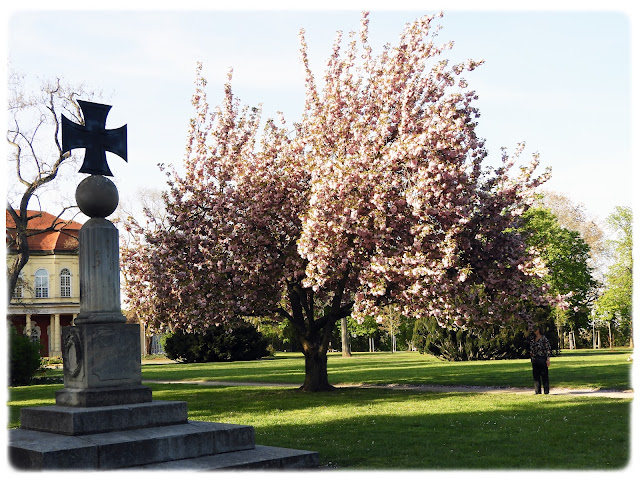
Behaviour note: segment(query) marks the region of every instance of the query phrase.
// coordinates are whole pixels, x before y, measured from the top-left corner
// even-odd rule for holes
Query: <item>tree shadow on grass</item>
[[[605,398],[526,396],[446,393],[402,392],[373,389],[341,388],[333,392],[309,394],[295,390],[274,388],[194,387],[180,390],[180,399],[172,389],[161,389],[156,396],[188,401],[190,419],[252,424],[256,427],[256,442],[260,444],[319,451],[322,466],[328,467],[374,469],[622,469],[629,461],[630,402]]]
[[[514,469],[617,469],[625,467],[630,457],[630,401],[617,399],[562,396],[507,395],[413,392],[376,389],[342,388],[332,392],[310,394],[294,389],[255,387],[227,387],[192,385],[167,385],[151,384],[155,400],[187,401],[190,419],[255,425],[257,444],[319,451],[322,466],[361,469],[476,469],[481,470]],[[53,404],[55,392],[61,384],[10,389],[10,422],[18,422],[20,407]]]
[[[629,437],[627,425],[620,431],[606,433],[607,425],[595,430],[586,418],[593,420],[592,409],[585,405],[571,408],[548,409],[540,406],[498,412],[436,413],[420,413],[401,415],[376,413],[345,419],[302,425],[278,425],[257,427],[257,442],[319,451],[322,466],[330,467],[368,469],[448,469],[452,470],[469,469],[487,470],[506,469],[613,469],[625,467],[629,460]]]

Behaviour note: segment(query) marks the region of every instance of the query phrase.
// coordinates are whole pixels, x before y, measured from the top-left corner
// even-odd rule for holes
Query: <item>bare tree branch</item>
[[[9,85],[10,89],[8,103],[8,111],[14,128],[7,130],[7,141],[14,153],[9,157],[9,162],[15,162],[15,180],[24,187],[19,197],[14,199],[7,199],[7,210],[15,225],[15,236],[7,241],[12,249],[7,268],[7,302],[9,302],[18,280],[20,272],[28,262],[30,254],[27,238],[46,232],[59,231],[69,224],[71,220],[64,220],[60,217],[75,206],[64,206],[61,212],[55,217],[51,224],[35,230],[27,228],[30,221],[42,214],[30,215],[29,205],[34,200],[39,203],[38,192],[57,178],[61,167],[65,161],[72,161],[74,157],[68,154],[63,154],[59,137],[62,111],[82,123],[81,110],[76,100],[80,96],[91,100],[96,94],[82,86],[69,86],[58,78],[52,82],[41,82],[38,93],[27,96],[22,90],[25,83],[21,75],[11,71]],[[38,211],[42,211],[42,206],[38,204]]]

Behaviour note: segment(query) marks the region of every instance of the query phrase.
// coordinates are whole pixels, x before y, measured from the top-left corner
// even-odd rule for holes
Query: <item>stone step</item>
[[[82,435],[169,425],[188,422],[187,402],[167,401],[153,401],[146,403],[131,404],[97,407],[72,407],[55,405],[38,407],[26,407],[21,409],[20,418],[21,428],[25,429],[67,435]]]
[[[309,469],[318,467],[318,453],[311,451],[256,445],[254,449],[220,454],[203,456],[195,458],[149,464],[131,468],[148,470],[149,469],[174,470],[181,469],[197,471],[204,471],[222,469]]]
[[[255,433],[253,427],[240,425],[205,422],[189,421],[183,424],[82,435],[67,435],[22,429],[9,430],[9,459],[16,468],[29,469],[109,469],[124,468],[158,462],[165,462],[255,448]]]

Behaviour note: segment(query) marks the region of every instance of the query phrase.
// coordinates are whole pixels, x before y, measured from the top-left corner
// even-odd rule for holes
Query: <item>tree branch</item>
[[[287,312],[284,308],[280,307],[278,307],[275,311],[275,312],[283,317],[293,323],[293,316]]]

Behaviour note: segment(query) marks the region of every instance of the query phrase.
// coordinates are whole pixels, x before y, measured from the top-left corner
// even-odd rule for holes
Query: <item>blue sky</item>
[[[502,145],[512,151],[520,140],[527,143],[526,155],[539,151],[543,167],[552,166],[553,178],[546,187],[569,196],[575,203],[583,203],[591,214],[603,219],[618,205],[632,205],[631,85],[632,14],[622,2],[584,4],[579,11],[560,1],[552,4],[564,10],[501,10],[499,5],[489,10],[470,10],[472,4],[432,2],[395,2],[392,11],[388,2],[352,2],[346,11],[332,2],[319,9],[293,10],[295,4],[265,2],[269,9],[258,11],[242,2],[234,3],[235,11],[203,9],[186,1],[187,9],[145,10],[135,2],[106,10],[81,10],[84,4],[62,2],[58,10],[45,10],[49,5],[10,12],[6,19],[8,30],[7,55],[10,67],[33,76],[62,77],[73,83],[82,82],[105,91],[105,102],[113,106],[106,125],[110,128],[128,124],[129,164],[112,156],[109,163],[122,198],[134,198],[138,186],[164,188],[164,178],[155,164],[182,164],[196,62],[203,61],[210,105],[219,104],[228,67],[234,67],[233,91],[245,104],[263,104],[265,118],[281,109],[289,122],[296,121],[304,102],[304,76],[298,55],[298,30],[304,27],[316,77],[320,78],[337,30],[358,30],[361,9],[370,9],[370,33],[374,47],[395,42],[406,22],[444,9],[440,40],[456,42],[451,60],[484,59],[486,64],[465,77],[480,96],[479,134],[486,139],[491,159],[499,159]],[[83,176],[77,175],[71,182],[78,183]]]

